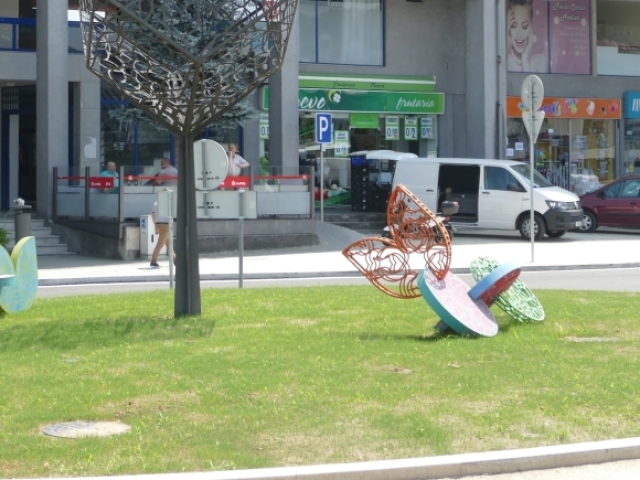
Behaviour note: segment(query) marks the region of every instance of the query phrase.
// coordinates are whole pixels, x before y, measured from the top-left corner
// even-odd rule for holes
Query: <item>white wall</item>
[[[19,14],[19,0],[0,0],[0,17],[18,18]]]

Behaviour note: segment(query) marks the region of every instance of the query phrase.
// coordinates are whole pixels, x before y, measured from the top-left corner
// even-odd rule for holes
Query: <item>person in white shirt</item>
[[[177,186],[177,181],[175,178],[165,179],[161,177],[178,177],[178,171],[175,167],[171,165],[169,158],[161,158],[161,170],[156,176],[155,184],[158,185],[173,186]]]
[[[230,142],[228,149],[228,176],[239,176],[242,168],[247,168],[250,164],[245,160],[238,154],[236,152],[236,145]]]

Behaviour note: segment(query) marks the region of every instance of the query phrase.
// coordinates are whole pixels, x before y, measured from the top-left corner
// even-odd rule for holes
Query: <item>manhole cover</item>
[[[97,437],[102,437],[116,435],[124,433],[130,430],[131,426],[118,422],[103,422],[81,421],[76,421],[49,425],[43,428],[42,433],[49,436],[68,438]]]

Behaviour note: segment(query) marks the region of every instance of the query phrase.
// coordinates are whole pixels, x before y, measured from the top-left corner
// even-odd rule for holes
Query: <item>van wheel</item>
[[[543,238],[545,234],[546,229],[544,220],[540,214],[534,214],[534,239],[539,240]],[[530,215],[526,215],[521,219],[519,227],[519,231],[522,237],[530,241],[529,229],[530,230],[529,223],[530,225]]]

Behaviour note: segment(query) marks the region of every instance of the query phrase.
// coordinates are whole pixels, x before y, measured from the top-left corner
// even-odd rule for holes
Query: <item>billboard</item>
[[[543,0],[507,0],[506,25],[507,69],[511,72],[553,73],[560,74],[591,74],[590,21],[590,0],[555,1]]]

